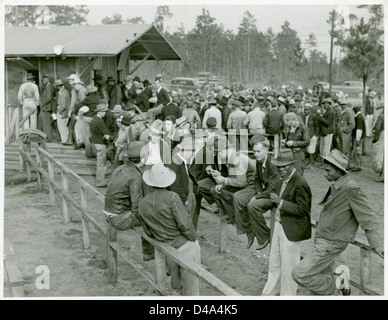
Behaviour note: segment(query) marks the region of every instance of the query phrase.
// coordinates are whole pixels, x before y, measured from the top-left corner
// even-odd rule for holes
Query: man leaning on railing
[[[378,232],[379,224],[365,194],[355,182],[351,180],[346,168],[348,161],[347,157],[337,149],[333,149],[324,159],[325,178],[333,183],[320,203],[323,207],[315,236],[313,252],[307,256],[296,266],[292,272],[293,279],[302,287],[317,295],[329,295],[336,294],[336,291],[334,275],[331,269],[335,260],[347,247],[349,242],[353,242],[359,226],[364,230],[371,248],[382,258],[384,254],[383,242]],[[341,290],[343,295],[350,295],[350,290]],[[348,284],[348,279],[344,279],[345,289]]]

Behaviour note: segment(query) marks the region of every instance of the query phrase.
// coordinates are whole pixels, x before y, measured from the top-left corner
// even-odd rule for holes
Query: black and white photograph
[[[152,300],[153,304],[141,311],[146,315],[166,315],[180,317],[242,314],[239,300],[354,300],[385,299],[384,234],[384,179],[385,41],[388,9],[385,1],[332,2],[238,1],[224,2],[167,2],[148,0],[140,2],[44,1],[7,1],[1,3],[3,54],[1,66],[4,137],[0,231],[3,266],[0,297],[5,300],[78,299],[103,299]],[[168,302],[191,299],[185,308]]]

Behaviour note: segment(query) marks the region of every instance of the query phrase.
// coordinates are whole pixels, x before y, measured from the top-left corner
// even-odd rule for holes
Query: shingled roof
[[[42,29],[34,27],[5,28],[5,57],[55,56],[54,47],[60,45],[64,47],[62,56],[84,56],[105,55],[110,56],[117,55],[131,45],[131,50],[130,55],[132,60],[140,60],[150,54],[149,60],[181,60],[181,57],[160,32],[151,24],[121,24],[119,25],[84,25],[62,26],[52,26],[48,29]]]

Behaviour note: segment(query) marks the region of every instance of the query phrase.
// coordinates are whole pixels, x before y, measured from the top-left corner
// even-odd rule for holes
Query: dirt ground
[[[105,242],[99,233],[91,226],[91,248],[86,250],[82,246],[81,221],[79,213],[70,205],[71,223],[66,225],[61,221],[61,198],[56,196],[56,206],[52,207],[49,202],[48,187],[45,182],[43,192],[37,192],[36,181],[26,182],[26,174],[15,171],[5,171],[4,206],[4,236],[10,239],[16,255],[19,267],[25,282],[25,297],[60,297],[143,296],[156,296],[160,295],[133,268],[119,257],[118,268],[118,282],[115,286],[108,284],[106,276]],[[218,253],[220,223],[217,218],[204,212],[200,216],[198,231],[198,237],[202,252],[202,264],[205,268],[244,296],[260,296],[267,278],[269,246],[261,251],[256,251],[254,246],[246,250],[246,236],[237,236],[234,226],[228,225],[227,253]],[[381,235],[383,235],[384,209],[384,184],[373,182],[374,174],[369,164],[371,159],[364,156],[364,170],[360,172],[351,174],[368,196],[372,207],[377,214],[381,227]],[[154,263],[142,261],[140,237],[132,231],[119,232],[119,243],[146,272],[153,275]],[[312,219],[319,220],[319,209],[316,204],[323,196],[329,186],[323,175],[323,169],[305,170],[305,176],[311,187],[313,195],[313,204]],[[351,278],[358,282],[360,249],[351,244],[338,260],[338,264],[347,264],[350,268]],[[380,293],[384,293],[384,261],[372,253],[371,280],[371,288]],[[50,273],[50,289],[38,289],[35,282],[39,275],[35,269],[42,265],[48,266]],[[95,203],[91,203],[90,210],[94,217],[103,225],[104,221],[101,207]],[[201,283],[201,295],[216,296],[221,295],[206,284]],[[70,191],[78,200],[79,196],[79,187],[70,181]],[[306,254],[311,249],[312,241],[305,241],[302,246],[302,254]],[[359,230],[360,240],[366,240],[363,231]],[[94,177],[84,177],[90,183],[94,182]],[[354,294],[358,294],[358,290],[353,290]]]

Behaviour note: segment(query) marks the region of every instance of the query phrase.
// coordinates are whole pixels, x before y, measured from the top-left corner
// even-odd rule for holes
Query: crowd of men
[[[384,182],[384,105],[376,101],[374,92],[370,90],[364,107],[353,105],[316,87],[306,90],[285,85],[279,88],[265,87],[259,90],[229,88],[221,86],[212,92],[192,91],[185,93],[180,90],[170,92],[164,87],[161,74],[154,79],[154,86],[147,80],[142,81],[137,77],[126,76],[122,87],[110,76],[105,83],[101,76],[96,76],[93,84],[85,86],[76,74],[67,77],[71,92],[60,78],[52,85],[49,77],[43,77],[43,85],[40,95],[32,75],[20,88],[19,97],[25,115],[31,114],[26,126],[37,126],[52,140],[57,127],[61,142],[78,148],[85,148],[87,157],[97,157],[96,187],[106,188],[104,213],[109,224],[120,231],[142,224],[145,233],[151,237],[174,246],[186,259],[200,263],[200,248],[196,235],[202,200],[206,201],[223,220],[235,225],[237,234],[246,234],[248,249],[257,241],[259,251],[271,243],[268,279],[262,295],[296,295],[298,286],[310,290],[313,294],[328,295],[336,293],[334,273],[330,271],[336,257],[353,241],[359,225],[365,232],[371,247],[382,257],[384,251],[376,217],[364,193],[350,177],[349,171],[362,171],[362,155],[372,155],[376,182]],[[300,242],[311,237],[311,209],[313,196],[308,183],[303,176],[305,169],[312,169],[317,166],[325,171],[325,178],[333,183],[321,203],[323,207],[314,242],[312,253],[300,262]],[[172,287],[186,295],[199,295],[198,279],[168,259],[167,263]],[[154,248],[142,238],[143,258],[151,261],[154,257]],[[271,209],[274,213],[272,236],[264,216]],[[36,105],[40,105],[38,121],[34,120]],[[107,180],[108,163],[112,172]]]

